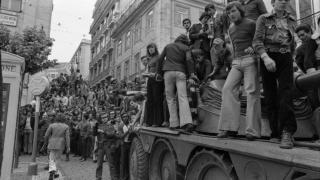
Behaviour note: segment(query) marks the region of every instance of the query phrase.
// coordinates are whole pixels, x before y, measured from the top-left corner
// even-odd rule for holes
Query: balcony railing
[[[121,12],[120,19],[119,17],[118,24],[122,24],[128,17],[132,15],[132,14],[139,6],[143,1],[146,1],[144,0],[135,0],[125,11]]]
[[[110,73],[110,68],[108,68],[104,70],[96,76],[94,76],[92,80],[90,82],[91,85],[94,85],[107,77]]]
[[[106,54],[110,49],[114,48],[114,42],[111,38],[109,42],[108,40],[108,42],[99,52],[99,53],[94,56],[92,61],[91,60],[90,65],[92,62],[92,65],[94,64]]]

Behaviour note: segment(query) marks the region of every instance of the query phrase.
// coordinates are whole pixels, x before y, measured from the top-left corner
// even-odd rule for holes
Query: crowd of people
[[[110,161],[115,157],[107,153],[106,150],[114,149],[113,152],[118,153],[122,138],[129,129],[129,124],[138,122],[137,114],[141,109],[145,96],[142,91],[136,91],[143,87],[140,82],[130,83],[122,83],[113,78],[109,77],[106,82],[105,86],[100,86],[94,89],[89,87],[86,81],[83,80],[78,70],[70,75],[62,74],[56,79],[52,79],[50,91],[41,96],[41,103],[38,131],[37,154],[49,155],[49,166],[50,176],[54,177],[56,173],[56,163],[63,152],[66,154],[66,161],[69,161],[69,153],[79,157],[79,161],[85,161],[89,158],[98,163],[97,175],[102,175],[102,163],[106,160]],[[19,127],[19,154],[31,154],[32,150],[34,126],[35,119],[34,115],[35,105],[35,99],[31,103],[21,108]],[[106,131],[110,131],[109,137],[109,141],[105,139]],[[127,94],[128,91],[133,92],[132,96]]]
[[[246,106],[245,135],[248,140],[254,140],[261,137],[261,82],[263,89],[264,101],[271,130],[271,139],[279,139],[281,148],[293,148],[293,135],[297,128],[293,100],[297,96],[294,92],[293,78],[295,61],[299,72],[309,74],[319,69],[320,65],[319,41],[320,33],[316,32],[312,35],[312,28],[308,25],[304,24],[297,26],[295,20],[287,10],[290,0],[272,0],[273,10],[269,14],[262,0],[235,0],[228,3],[223,14],[216,13],[215,4],[208,4],[198,20],[202,23],[192,25],[191,19],[184,19],[182,23],[187,32],[177,37],[175,41],[166,45],[160,54],[156,44],[152,43],[146,47],[146,55],[140,59],[145,68],[141,78],[137,78],[134,82],[119,82],[111,76],[102,83],[94,88],[90,87],[82,78],[78,70],[70,75],[62,74],[51,82],[51,90],[41,97],[41,116],[39,126],[39,149],[47,146],[56,129],[65,129],[59,136],[65,139],[60,149],[65,150],[67,158],[70,152],[79,157],[84,161],[92,157],[94,162],[98,162],[96,174],[97,180],[102,179],[102,164],[106,159],[109,163],[112,179],[119,179],[121,168],[124,172],[128,165],[120,163],[120,158],[124,158],[128,150],[128,141],[125,137],[137,125],[151,127],[167,127],[173,130],[192,132],[199,123],[197,111],[205,85],[209,84],[222,91],[222,98],[218,138],[226,138],[235,134],[239,131],[241,111],[239,94],[246,96]],[[31,104],[21,109],[20,122],[20,151],[27,154],[32,152],[32,139],[34,119],[32,115],[35,106]],[[308,96],[313,110],[319,107],[319,98],[317,90],[312,90],[300,96]],[[295,32],[303,44],[296,50]],[[56,172],[56,167],[52,165],[49,172]],[[63,122],[66,126],[52,125]],[[319,123],[316,128],[319,135]],[[52,154],[63,153],[59,151]],[[50,155],[51,159],[56,159]]]

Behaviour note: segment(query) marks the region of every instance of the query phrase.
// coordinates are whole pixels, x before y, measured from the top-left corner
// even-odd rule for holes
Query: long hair
[[[245,11],[242,4],[241,3],[237,1],[233,1],[233,2],[228,3],[226,7],[226,9],[227,15],[229,11],[234,7],[236,7],[236,8],[240,13],[241,17],[245,17]]]
[[[147,54],[150,58],[151,57],[159,55],[159,52],[156,44],[154,43],[150,43],[149,45],[148,43],[146,50],[147,48]],[[155,48],[155,53],[151,55],[149,52],[149,48],[153,48],[151,47]]]

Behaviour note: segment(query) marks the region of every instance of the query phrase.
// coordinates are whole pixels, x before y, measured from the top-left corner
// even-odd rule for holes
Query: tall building
[[[92,37],[91,44],[91,61],[89,66],[90,72],[89,79],[91,85],[95,85],[103,81],[109,74],[113,74],[112,69],[114,62],[114,46],[113,39],[111,39],[111,32],[115,26],[115,23],[118,18],[120,11],[120,0],[107,0],[109,1],[101,0],[97,0],[95,6],[93,14],[93,22],[90,28],[90,33]]]
[[[83,79],[88,80],[89,72],[89,64],[91,60],[91,40],[83,39],[82,39],[71,60],[69,63],[69,66],[75,70],[79,69],[81,74],[82,74]]]
[[[53,0],[1,0],[0,15],[0,24],[3,24],[9,28],[13,32],[21,32],[27,27],[38,26],[36,27],[42,28],[46,32],[47,36],[50,36],[51,20],[53,8]]]
[[[107,49],[102,48],[102,52],[98,52],[101,48],[101,43],[105,43],[104,39],[95,38],[96,34],[92,30],[98,28],[95,13],[94,14],[94,22],[91,28],[93,42],[92,43],[92,56],[93,56],[90,68],[91,85],[95,86],[104,80],[107,75],[112,75],[119,80],[126,79],[133,79],[141,73],[142,66],[139,58],[146,54],[146,46],[151,42],[156,43],[160,52],[166,44],[173,42],[176,37],[185,31],[182,25],[182,20],[185,18],[190,18],[193,23],[198,23],[200,15],[204,10],[205,5],[214,2],[216,5],[218,11],[222,11],[222,9],[225,5],[225,0],[196,0],[198,1],[190,0],[130,0],[128,1],[121,1],[117,5],[118,1],[109,1],[111,4],[111,8],[115,2],[117,11],[115,18],[116,23],[106,30],[102,29],[102,31],[108,32],[111,47],[107,45]],[[105,52],[111,52],[111,56],[105,56],[103,59]],[[99,6],[103,8],[105,6]]]

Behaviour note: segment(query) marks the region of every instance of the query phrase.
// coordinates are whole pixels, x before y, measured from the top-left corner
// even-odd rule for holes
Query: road
[[[65,156],[63,156],[63,159],[60,164],[62,173],[61,171],[62,176],[54,180],[95,180],[95,171],[97,164],[93,163],[92,159],[82,162],[80,162],[79,157],[73,157],[73,155],[70,155],[70,161],[68,161],[68,162],[64,160]],[[14,172],[16,172],[21,171],[20,176],[16,175],[13,179],[14,180],[21,180],[22,174],[27,172],[27,169],[26,171],[28,165],[31,160],[31,156],[21,156],[19,159],[19,168],[14,170]],[[38,171],[39,177],[37,180],[47,180],[48,178],[48,173],[43,169],[45,165],[46,162],[47,164],[47,157],[43,156],[37,158],[37,161],[39,165]],[[103,180],[110,180],[108,164],[107,162],[104,163],[103,174]]]

